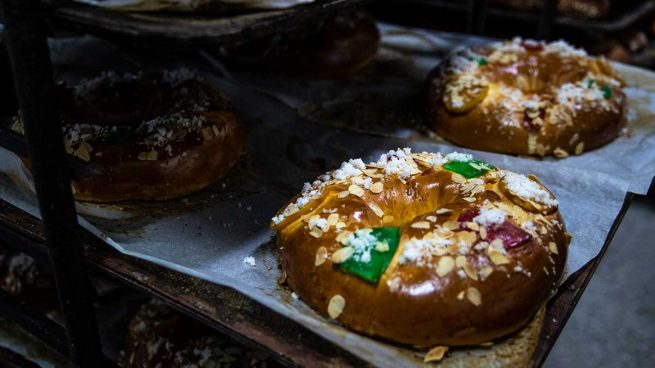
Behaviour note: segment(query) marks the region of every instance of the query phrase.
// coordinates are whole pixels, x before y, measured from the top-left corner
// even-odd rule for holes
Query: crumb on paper
[[[254,267],[256,266],[256,262],[255,258],[251,256],[248,256],[243,259],[243,263],[248,265],[252,267]]]

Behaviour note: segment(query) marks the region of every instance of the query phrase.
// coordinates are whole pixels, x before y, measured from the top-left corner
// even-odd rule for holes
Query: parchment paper
[[[388,344],[353,333],[322,317],[291,295],[289,290],[277,284],[279,269],[271,232],[267,226],[268,220],[285,201],[299,191],[303,183],[336,166],[343,160],[354,157],[371,160],[389,149],[408,146],[418,150],[449,152],[455,147],[421,138],[411,128],[404,137],[364,134],[306,121],[279,96],[263,93],[261,88],[234,83],[227,78],[219,78],[200,61],[173,55],[157,55],[150,52],[123,54],[109,44],[90,38],[57,41],[52,46],[54,63],[61,78],[71,80],[107,69],[119,70],[160,66],[184,66],[204,69],[205,75],[234,101],[238,114],[249,129],[248,154],[241,165],[230,173],[227,178],[204,191],[181,200],[157,204],[127,204],[115,207],[134,217],[128,221],[98,219],[87,216],[79,220],[83,226],[123,253],[151,261],[166,267],[236,289],[279,313],[297,321],[376,366],[389,367],[421,365],[413,350]],[[524,173],[535,173],[557,196],[568,231],[573,235],[566,272],[575,271],[598,253],[631,185],[625,178],[606,172],[549,161],[538,161],[488,153],[458,149],[501,167]],[[32,196],[5,177],[0,182],[0,197],[38,216]],[[7,174],[15,176],[18,165],[6,151],[0,154],[3,169],[11,168]],[[255,265],[244,263],[245,257],[254,257]],[[310,91],[316,81],[309,80],[304,83]],[[397,90],[407,89],[397,77]],[[384,92],[388,86],[381,84],[376,87]]]

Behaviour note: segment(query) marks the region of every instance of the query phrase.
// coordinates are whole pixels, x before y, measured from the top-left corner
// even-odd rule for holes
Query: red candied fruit
[[[462,222],[464,223],[473,221],[474,218],[479,215],[480,211],[478,208],[473,208],[475,209],[470,209],[460,214],[458,218],[458,222]]]
[[[518,227],[507,221],[506,221],[501,224],[487,229],[487,241],[491,242],[496,239],[500,239],[503,243],[506,249],[510,249],[518,247],[530,241],[531,235]]]

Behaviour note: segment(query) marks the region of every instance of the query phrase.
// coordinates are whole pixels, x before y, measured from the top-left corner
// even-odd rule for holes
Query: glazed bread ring
[[[203,188],[219,179],[238,161],[245,148],[244,136],[229,101],[218,90],[186,69],[145,75],[137,74],[118,75],[112,72],[104,73],[93,79],[83,81],[74,88],[59,86],[64,130],[64,140],[67,153],[94,164],[105,170],[103,175],[74,180],[72,184],[76,200],[94,202],[112,202],[130,200],[164,200],[182,196]],[[13,125],[13,130],[22,133],[22,122],[19,117]]]
[[[407,148],[383,154],[378,161],[366,165],[359,159],[347,161],[337,170],[325,174],[312,184],[307,183],[301,192],[272,219],[271,226],[276,231],[282,267],[290,287],[310,306],[358,332],[416,346],[449,345],[472,345],[490,341],[515,331],[531,319],[556,288],[564,267],[569,239],[559,213],[557,200],[536,178],[497,169],[466,154],[413,153]]]
[[[305,29],[284,33],[236,46],[224,48],[221,53],[228,60],[240,66],[247,65],[255,67],[259,70],[263,69],[294,74],[305,74],[327,76],[333,76],[353,73],[370,63],[377,54],[380,35],[375,22],[371,17],[361,13],[339,14],[320,21]]]
[[[582,50],[574,48],[562,41],[547,43],[516,38],[514,40],[471,49],[457,51],[437,67],[429,76],[427,123],[442,137],[457,144],[480,150],[513,154],[565,157],[604,145],[617,137],[626,123],[626,98],[622,88],[624,84],[617,72],[603,59],[589,56]]]

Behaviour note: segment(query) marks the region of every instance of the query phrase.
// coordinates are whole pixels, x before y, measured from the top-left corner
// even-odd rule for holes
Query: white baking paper
[[[100,219],[88,216],[79,219],[82,225],[119,251],[194,276],[231,287],[285,316],[297,321],[376,366],[391,367],[421,365],[415,351],[381,342],[352,332],[320,316],[301,301],[291,297],[290,290],[277,284],[280,272],[272,233],[267,226],[270,217],[293,195],[299,191],[303,183],[353,157],[371,160],[388,150],[408,146],[418,151],[451,152],[457,148],[423,134],[413,127],[367,134],[351,131],[343,125],[309,121],[299,115],[297,110],[289,105],[304,104],[303,97],[309,97],[321,86],[333,88],[341,83],[343,93],[347,94],[359,84],[372,90],[369,74],[350,81],[332,82],[305,80],[307,95],[278,94],[270,92],[273,84],[260,77],[260,85],[253,80],[236,84],[237,73],[230,73],[230,79],[216,76],[203,58],[192,59],[149,52],[124,54],[109,44],[92,38],[62,40],[52,44],[53,60],[60,78],[70,80],[108,69],[122,70],[160,66],[184,66],[203,69],[203,73],[233,100],[238,114],[249,131],[248,156],[225,179],[204,191],[180,200],[164,203],[135,203],[112,206],[113,211],[121,210],[132,218],[128,221]],[[567,267],[567,273],[575,271],[599,253],[628,190],[642,187],[642,175],[635,175],[635,182],[597,166],[567,164],[567,161],[541,161],[459,149],[497,166],[519,172],[536,174],[556,195],[568,231],[573,235]],[[404,99],[393,100],[393,93],[412,90],[406,85],[420,81],[420,74],[410,56],[399,54],[408,70],[398,69],[397,61],[382,60],[372,68],[385,68],[384,62],[394,63],[395,72],[387,74],[390,85],[379,84],[374,88],[387,93],[391,103],[402,104]],[[37,215],[33,197],[28,191],[21,189],[5,176],[0,181],[0,198]],[[6,151],[0,153],[3,168],[17,169],[17,162]],[[647,86],[643,86],[640,98],[648,101],[653,97]],[[642,157],[653,157],[652,141],[648,141]],[[623,143],[629,146],[636,143],[628,140]],[[325,88],[326,95],[333,92]]]

